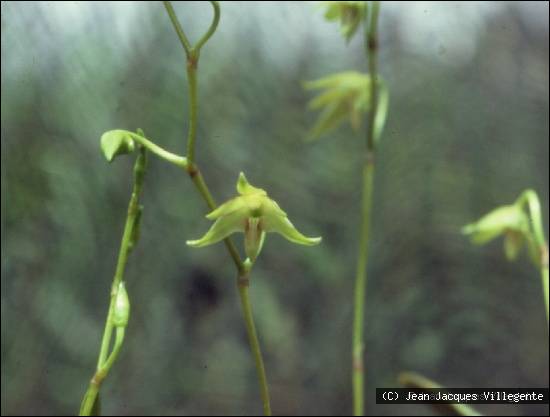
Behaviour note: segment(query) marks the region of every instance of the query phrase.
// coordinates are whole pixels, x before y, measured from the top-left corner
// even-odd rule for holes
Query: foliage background
[[[382,4],[380,68],[391,89],[390,114],[378,160],[366,324],[367,412],[385,415],[431,413],[426,407],[375,406],[374,387],[394,386],[400,370],[415,370],[452,387],[548,387],[548,341],[538,274],[525,258],[509,265],[503,258],[500,241],[482,249],[474,248],[459,233],[460,226],[498,205],[513,201],[523,188],[534,187],[541,197],[548,225],[549,97],[548,2],[441,3],[410,2]],[[1,307],[2,327],[1,414],[74,414],[95,365],[130,187],[131,158],[123,158],[108,166],[99,152],[99,137],[106,129],[139,127],[166,148],[183,153],[187,119],[187,97],[184,56],[160,2],[2,2],[2,99],[1,118],[2,256]],[[316,116],[305,108],[310,95],[302,90],[301,81],[348,69],[367,70],[360,38],[346,46],[335,25],[325,22],[316,7],[302,2],[223,2],[220,27],[201,55],[198,159],[218,200],[230,198],[239,171],[244,170],[252,183],[267,188],[305,234],[325,236],[321,246],[306,249],[270,236],[258,263],[251,289],[276,414],[348,414],[351,409],[350,371],[351,299],[356,254],[361,162],[364,141],[345,126],[314,144],[303,141]],[[261,408],[236,292],[233,267],[221,245],[198,250],[185,247],[184,240],[200,236],[208,226],[203,205],[185,175],[163,162],[152,158],[145,186],[142,238],[126,273],[133,311],[123,352],[104,387],[103,410],[115,414],[255,414]],[[180,1],[175,7],[190,37],[195,39],[211,19],[208,5]],[[548,415],[548,407],[488,405],[479,410],[504,415]]]

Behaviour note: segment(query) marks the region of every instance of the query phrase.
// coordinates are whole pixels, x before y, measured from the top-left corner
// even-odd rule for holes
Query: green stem
[[[377,66],[378,36],[377,32],[378,24],[378,18],[380,6],[379,1],[373,1],[372,3],[370,15],[370,24],[369,22],[366,38],[366,45],[368,64],[368,68],[371,79],[370,87],[371,107],[368,117],[367,146],[368,150],[373,151],[375,147],[376,131],[376,124],[375,124],[378,105],[378,83]]]
[[[107,375],[115,360],[122,344],[124,333],[117,332],[117,339],[111,355],[108,357],[112,334],[114,327],[113,320],[113,316],[119,285],[123,280],[125,270],[129,254],[133,245],[133,232],[136,225],[136,218],[140,213],[139,199],[142,189],[146,163],[146,157],[144,148],[140,148],[140,152],[136,160],[134,168],[134,181],[133,188],[127,212],[127,216],[120,246],[116,269],[111,288],[110,299],[110,303],[102,339],[101,346],[95,373],[91,381],[82,403],[80,411],[80,415],[88,416],[91,413],[99,392],[100,385]]]
[[[197,87],[197,74],[198,56],[196,60],[194,58],[188,59],[187,68],[189,91],[189,109],[190,113],[189,120],[189,124],[187,142],[187,158],[189,163],[195,163],[195,152],[196,132],[198,108]]]
[[[546,249],[546,264],[541,267],[541,275],[543,294],[545,305],[547,321],[547,327],[549,322],[549,274],[548,257],[548,253]]]
[[[368,246],[372,201],[372,195],[374,171],[374,160],[371,155],[364,166],[363,173],[362,216],[361,222],[359,250],[356,275],[354,299],[353,348],[352,346],[353,391],[354,415],[359,416],[364,414],[364,368],[363,364],[364,346],[364,306],[366,291],[367,278]]]
[[[198,192],[205,201],[210,210],[214,210],[217,205],[195,160],[195,149],[198,108],[197,87],[197,74],[200,49],[214,33],[219,22],[220,12],[218,2],[211,1],[214,11],[213,20],[208,30],[194,47],[191,46],[179,21],[169,1],[165,1],[164,4],[186,54],[187,60],[187,69],[189,93],[189,123],[187,139],[187,171]],[[248,290],[248,278],[250,270],[242,260],[231,238],[225,238],[224,242],[238,272],[237,283],[250,347],[253,354],[258,375],[264,412],[265,415],[271,415],[267,380],[259,342],[253,319]]]
[[[530,188],[522,193],[518,199],[518,203],[527,205],[530,215],[530,223],[532,232],[539,255],[539,258],[537,263],[541,273],[543,295],[545,303],[545,307],[547,320],[547,326],[549,322],[549,295],[548,272],[549,264],[548,245],[545,238],[543,222],[541,208],[539,199],[535,191]]]
[[[263,411],[265,416],[270,416],[271,414],[270,402],[268,384],[263,359],[257,335],[253,318],[252,310],[249,298],[249,277],[247,272],[245,275],[240,275],[239,278],[239,285],[238,285],[241,304],[251,350],[253,354],[259,381],[261,397],[263,405]]]
[[[172,5],[171,5],[170,1],[163,1],[164,6],[168,14],[173,26],[182,45],[188,57],[192,48],[185,33],[178,20]]]
[[[370,86],[371,107],[368,117],[368,125],[366,146],[367,150],[363,171],[362,209],[359,249],[355,284],[354,301],[354,315],[352,345],[352,375],[353,397],[353,411],[355,416],[360,416],[364,414],[364,306],[366,294],[368,254],[368,245],[370,234],[370,223],[372,204],[374,170],[375,164],[374,159],[376,140],[376,123],[378,103],[377,56],[378,44],[377,25],[380,5],[378,1],[373,1],[371,6],[370,19],[365,29],[366,49],[369,73],[372,79]]]
[[[186,157],[175,154],[164,149],[153,142],[147,139],[143,136],[132,132],[127,132],[133,139],[153,154],[187,171],[188,164],[188,160]]]

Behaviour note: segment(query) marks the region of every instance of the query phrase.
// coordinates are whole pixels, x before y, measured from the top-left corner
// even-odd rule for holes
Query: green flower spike
[[[309,238],[300,233],[288,219],[286,214],[275,201],[269,198],[265,190],[251,186],[241,171],[237,183],[237,191],[239,195],[223,204],[206,216],[210,220],[215,220],[215,222],[206,234],[200,239],[186,242],[189,246],[201,247],[219,242],[235,232],[243,232],[245,236],[245,252],[250,261],[254,262],[261,250],[267,232],[275,232],[280,234],[288,240],[298,244],[311,246],[320,243],[321,238]]]
[[[367,13],[367,3],[364,1],[327,1],[321,3],[326,7],[325,18],[328,21],[340,21],[341,32],[348,43],[360,27],[360,23],[364,21]]]
[[[500,236],[504,236],[504,251],[507,259],[512,260],[516,259],[525,242],[529,243],[530,249],[532,252],[532,240],[529,225],[529,217],[518,201],[514,204],[499,207],[484,216],[476,222],[464,226],[462,230],[463,234],[469,235],[473,243],[481,245],[486,243]]]
[[[306,82],[303,87],[310,90],[324,90],[316,97],[310,101],[309,108],[315,110],[323,108],[323,110],[316,123],[310,133],[310,138],[316,138],[334,129],[349,118],[352,127],[356,130],[361,126],[362,115],[370,110],[370,85],[371,79],[368,74],[352,71],[347,71],[334,74],[317,80]]]

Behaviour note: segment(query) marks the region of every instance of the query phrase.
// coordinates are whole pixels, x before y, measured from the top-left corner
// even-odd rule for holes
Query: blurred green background
[[[548,339],[539,276],[525,256],[514,264],[505,262],[500,241],[475,249],[459,232],[461,226],[500,204],[512,202],[527,186],[539,191],[548,225],[549,129],[549,35],[548,2],[382,3],[380,30],[380,70],[390,87],[391,103],[376,176],[366,318],[367,413],[383,415],[432,413],[427,406],[375,406],[374,388],[396,386],[398,372],[411,369],[452,387],[548,387]],[[161,4],[156,2],[2,2],[1,210],[2,215],[1,346],[1,414],[75,414],[95,366],[130,189],[132,157],[106,163],[99,150],[99,135],[112,128],[142,129],[165,148],[183,154],[188,112],[184,54]],[[269,236],[252,278],[251,295],[271,386],[273,409],[276,414],[343,415],[351,413],[350,353],[352,303],[365,129],[358,134],[346,126],[311,144],[304,140],[317,115],[305,109],[311,94],[302,90],[302,81],[349,69],[367,71],[361,37],[346,45],[335,24],[325,22],[318,7],[301,2],[222,2],[220,28],[201,53],[199,84],[200,105],[197,156],[206,179],[219,202],[232,196],[238,173],[244,170],[252,184],[266,188],[304,234],[324,237],[322,245],[310,248],[290,244],[275,234]],[[117,415],[256,414],[262,409],[236,291],[234,267],[221,244],[201,249],[186,248],[185,240],[201,236],[211,224],[203,216],[207,210],[186,176],[169,164],[152,157],[144,188],[144,212],[140,244],[130,259],[126,277],[133,310],[123,351],[103,388],[103,411]],[[211,9],[205,2],[177,2],[174,6],[191,40],[198,38],[210,21]],[[548,415],[548,406],[484,405],[478,410],[499,415]]]

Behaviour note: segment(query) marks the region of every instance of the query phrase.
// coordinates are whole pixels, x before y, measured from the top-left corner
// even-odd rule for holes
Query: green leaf
[[[112,130],[104,133],[101,137],[101,149],[107,161],[111,162],[116,156],[133,152],[135,148],[135,142],[130,135],[130,132],[123,130]]]

